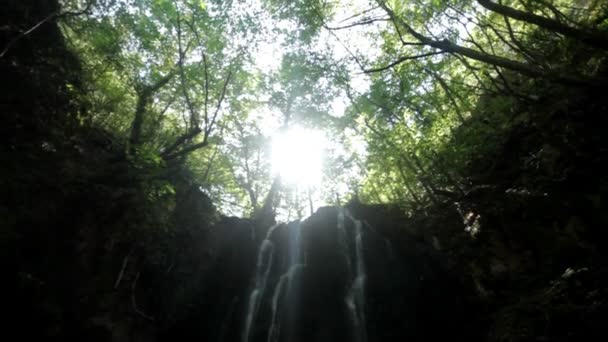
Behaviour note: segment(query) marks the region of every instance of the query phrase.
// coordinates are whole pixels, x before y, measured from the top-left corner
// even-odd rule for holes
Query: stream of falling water
[[[363,251],[363,231],[361,221],[355,219],[347,213],[345,213],[345,209],[340,208],[338,212],[338,220],[337,224],[339,241],[348,269],[349,279],[353,279],[349,290],[345,298],[346,307],[353,325],[353,331],[354,341],[361,342],[367,342],[367,336],[365,314],[365,292],[366,272]],[[344,222],[345,216],[354,222],[355,228],[354,234],[355,236],[355,249],[354,262],[352,259],[352,254],[349,249],[348,236],[346,231]],[[356,266],[354,276],[352,273],[352,264]]]
[[[352,326],[353,341],[360,342],[367,342],[365,308],[365,297],[366,269],[364,259],[364,240],[363,223],[355,219],[343,208],[339,208],[337,219],[337,239],[339,250],[345,261],[347,269],[347,275],[350,286],[345,296],[344,301]],[[288,266],[287,271],[280,276],[275,286],[271,300],[271,317],[268,329],[267,342],[278,342],[281,335],[281,311],[288,307],[292,311],[294,305],[284,305],[293,300],[294,279],[306,266],[302,256],[301,245],[301,232],[300,221],[289,224]],[[269,229],[260,247],[257,258],[255,278],[255,286],[249,296],[248,308],[242,338],[242,342],[250,342],[252,338],[251,334],[265,293],[268,285],[268,278],[273,265],[275,249],[274,243],[270,239],[273,232],[279,225],[275,225]],[[354,223],[353,235],[350,239],[345,226],[345,217]],[[354,251],[352,251],[353,244],[348,242],[354,240]],[[386,243],[386,248],[390,249],[390,243]]]
[[[278,224],[273,226],[269,229],[265,238],[262,242],[258,253],[256,267],[255,286],[250,295],[246,319],[245,320],[245,326],[242,337],[242,342],[248,342],[250,339],[251,329],[256,317],[266,289],[269,274],[272,267],[274,256],[274,245],[270,238],[273,232],[279,225]]]
[[[295,275],[302,270],[305,266],[302,262],[301,257],[301,224],[299,220],[288,226],[289,230],[289,264],[287,272],[281,276],[275,288],[272,300],[272,312],[267,341],[270,342],[275,342],[279,340],[281,327],[278,313],[280,310],[280,301],[282,297],[286,300],[294,299],[291,291]],[[289,305],[291,309],[294,309],[293,305]]]
[[[280,308],[279,303],[280,299],[283,298],[289,299],[290,296],[295,275],[302,270],[306,266],[303,264],[295,264],[290,266],[288,271],[280,277],[280,279],[275,288],[272,301],[272,315],[267,342],[275,342],[279,340],[281,326],[278,317],[278,313]]]
[[[353,321],[355,340],[359,342],[366,342],[367,340],[364,306],[365,308],[365,289],[366,273],[363,252],[363,238],[362,225],[360,221],[354,219],[355,227],[355,252],[356,272],[354,281],[346,297],[346,302]]]

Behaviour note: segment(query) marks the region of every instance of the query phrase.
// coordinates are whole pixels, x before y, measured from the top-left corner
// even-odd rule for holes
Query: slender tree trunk
[[[280,188],[280,177],[276,176],[273,181],[273,182],[261,208],[255,216],[254,219],[256,221],[260,224],[264,226],[268,226],[275,222],[275,210],[274,206],[278,192]]]

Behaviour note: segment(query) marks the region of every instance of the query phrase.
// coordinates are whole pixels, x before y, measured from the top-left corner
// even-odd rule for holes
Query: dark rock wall
[[[478,335],[480,331],[468,329],[468,321],[476,319],[476,303],[465,300],[473,294],[445,266],[447,261],[429,245],[408,234],[402,237],[404,244],[396,244],[387,239],[388,233],[399,221],[386,221],[375,227],[359,216],[363,225],[364,262],[367,273],[365,291],[365,312],[368,341],[411,340],[436,340],[455,337],[468,339]],[[340,249],[337,225],[338,207],[320,208],[314,215],[301,223],[301,246],[306,266],[294,277],[292,291],[283,297],[279,305],[280,341],[355,341],[353,326],[346,307],[345,298],[353,280],[349,274],[345,259]],[[207,336],[212,341],[221,336],[223,341],[240,341],[253,283],[256,253],[251,249],[250,228],[243,226],[243,221],[231,220],[230,225],[217,228],[227,230],[240,226],[239,235],[232,237],[220,254],[216,266],[206,278],[216,285],[208,285],[198,304],[200,310],[195,310],[189,318],[168,332],[166,339],[170,340],[176,336],[199,337]],[[269,236],[275,246],[274,262],[268,280],[268,285],[252,329],[251,341],[267,341],[272,313],[272,300],[279,278],[289,270],[290,237],[294,224],[281,225]],[[347,217],[345,222],[350,252],[354,251],[354,221]]]

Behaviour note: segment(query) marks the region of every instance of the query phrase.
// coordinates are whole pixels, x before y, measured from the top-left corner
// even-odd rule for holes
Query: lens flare
[[[320,186],[322,178],[323,154],[326,145],[326,139],[320,132],[297,127],[275,135],[272,142],[272,168],[274,174],[279,174],[284,182],[294,185],[311,187]]]

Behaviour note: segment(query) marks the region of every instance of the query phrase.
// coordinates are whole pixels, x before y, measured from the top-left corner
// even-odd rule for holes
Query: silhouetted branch
[[[77,16],[88,13],[93,5],[93,1],[89,1],[86,6],[83,10],[74,12],[72,11],[62,12],[59,10],[53,12],[47,16],[27,30],[22,32],[11,40],[0,53],[0,58],[3,58],[10,49],[19,41],[36,30],[41,26],[46,23],[58,18],[70,16]]]
[[[404,56],[389,64],[385,66],[377,68],[369,69],[364,70],[364,73],[374,73],[383,71],[392,68],[397,65],[407,60],[410,60],[423,58],[436,55],[446,53],[443,51],[437,51],[439,52],[434,52],[426,53],[418,55],[410,56]]]
[[[388,21],[391,19],[385,18],[377,18],[375,19],[370,19],[364,20],[350,24],[341,26],[333,27],[331,27],[327,26],[326,29],[334,31],[335,30],[341,30],[350,28],[358,26],[361,26],[368,25],[375,22],[384,21]]]

